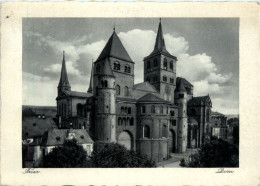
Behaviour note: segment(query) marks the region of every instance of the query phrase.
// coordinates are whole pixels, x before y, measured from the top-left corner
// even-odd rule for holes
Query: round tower
[[[187,133],[188,129],[187,124],[187,93],[183,83],[183,79],[181,78],[179,83],[175,91],[175,99],[176,103],[179,107],[178,117],[177,134],[177,139],[178,137],[177,144],[178,145],[177,148],[179,153],[182,153],[186,151],[187,147]]]
[[[100,65],[100,70],[98,73],[97,80],[96,105],[96,121],[95,119],[96,125],[96,137],[98,141],[107,142],[116,142],[116,120],[115,97],[116,91],[114,86],[115,82],[115,76],[114,76],[110,66],[109,60],[107,58],[103,61],[101,61],[96,65]]]

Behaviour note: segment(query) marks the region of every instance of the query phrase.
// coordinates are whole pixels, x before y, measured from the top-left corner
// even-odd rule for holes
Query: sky
[[[59,82],[62,59],[62,51],[65,50],[66,60],[66,64],[69,80],[72,90],[87,92],[91,70],[92,59],[96,60],[112,33],[114,27],[119,37],[130,56],[135,63],[135,83],[143,82],[143,58],[147,56],[152,52],[154,45],[159,22],[159,18],[23,18],[23,105],[31,105],[52,106],[56,106],[57,87]],[[199,96],[210,95],[212,102],[212,110],[220,112],[224,114],[238,114],[239,106],[239,19],[235,18],[162,18],[162,27],[167,50],[178,59],[177,64],[177,76],[183,77],[189,81],[194,85],[194,96]]]

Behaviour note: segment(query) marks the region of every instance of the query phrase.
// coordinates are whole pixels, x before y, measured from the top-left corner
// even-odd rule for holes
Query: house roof
[[[99,61],[104,59],[108,57],[113,57],[124,60],[129,62],[133,62],[123,45],[115,31],[113,33],[106,44],[104,48],[99,56],[96,61]]]
[[[27,116],[22,118],[22,139],[38,137],[38,136],[42,136],[45,132],[53,128],[57,128],[57,126],[53,119],[53,117],[47,116],[44,117],[46,118],[40,118],[36,116]]]
[[[211,105],[211,100],[209,96],[209,95],[206,96],[194,97],[190,100],[188,102],[188,106],[191,106],[202,105],[206,103],[210,103]]]
[[[66,87],[70,87],[70,85],[68,79],[66,67],[65,60],[65,53],[63,50],[63,55],[62,66],[60,79],[59,84],[58,86],[61,87],[61,86],[64,87],[64,86]]]
[[[211,115],[214,115],[225,116],[224,114],[217,112],[213,111],[212,110]]]
[[[137,102],[145,102],[160,103],[171,103],[167,101],[166,101],[163,99],[151,93],[148,93],[146,94],[142,97],[137,100]]]
[[[147,81],[145,81],[145,82],[137,84],[134,85],[134,89],[143,90],[141,91],[157,92],[157,91],[154,86]]]
[[[23,105],[22,108],[22,116],[24,117],[43,115],[48,116],[55,117],[57,113],[57,109],[56,106],[35,106],[27,105]]]
[[[81,92],[74,91],[62,90],[62,91],[66,96],[79,97],[84,97],[84,98],[92,96],[92,94],[91,93]]]
[[[42,145],[51,146],[53,146],[62,145],[64,142],[68,137],[68,133],[73,133],[75,134],[75,138],[79,144],[82,144],[93,143],[93,141],[85,129],[51,129],[47,131],[44,136],[43,143]]]

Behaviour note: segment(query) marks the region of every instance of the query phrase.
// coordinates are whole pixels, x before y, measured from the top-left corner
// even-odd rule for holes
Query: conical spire
[[[60,78],[59,87],[69,87],[70,89],[70,85],[69,83],[67,73],[65,61],[65,51],[63,51],[63,56],[62,65],[61,74]]]
[[[159,25],[157,33],[156,42],[155,41],[154,51],[164,51],[166,50],[165,43],[163,35],[162,27],[161,22],[161,18],[159,24]]]
[[[185,87],[184,86],[183,80],[181,77],[178,85],[176,88],[176,91],[186,91]]]
[[[92,88],[93,85],[93,81],[92,83],[93,79],[93,76],[92,78],[93,74],[93,67],[94,69],[93,65],[94,67],[93,58],[92,61],[92,65],[91,74],[90,81],[89,88],[87,92],[90,93],[94,92],[93,91],[93,86]]]
[[[102,63],[103,65],[101,69],[100,70],[100,71],[99,75],[103,75],[110,76],[114,77],[114,75],[110,65],[109,59],[107,58],[106,57]]]

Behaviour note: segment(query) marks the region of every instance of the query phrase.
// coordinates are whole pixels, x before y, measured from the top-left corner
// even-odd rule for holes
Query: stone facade
[[[209,96],[199,97],[193,97],[193,85],[184,78],[177,77],[177,70],[176,68],[177,58],[169,53],[166,48],[163,35],[161,22],[158,28],[154,49],[151,54],[144,58],[144,83],[134,84],[134,62],[128,54],[121,42],[115,31],[113,33],[96,61],[93,62],[89,88],[87,93],[71,91],[67,76],[65,60],[65,55],[63,58],[60,83],[58,87],[57,106],[57,116],[60,128],[85,128],[94,141],[110,142],[122,144],[128,149],[135,150],[147,155],[154,161],[160,161],[168,159],[171,153],[177,152],[180,153],[186,152],[187,148],[195,148],[200,146],[203,142],[208,133],[210,125],[211,103]]]

